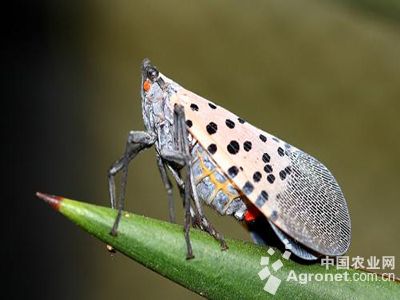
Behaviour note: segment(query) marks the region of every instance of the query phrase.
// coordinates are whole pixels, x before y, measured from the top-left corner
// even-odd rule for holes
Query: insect
[[[116,235],[124,204],[128,164],[143,150],[155,146],[157,163],[168,197],[170,221],[175,221],[170,175],[174,178],[182,196],[185,213],[184,233],[187,249],[187,258],[194,258],[189,235],[191,224],[207,232],[220,242],[222,250],[227,248],[223,235],[215,229],[203,212],[202,205],[206,204],[212,207],[221,215],[232,215],[249,229],[255,242],[262,244],[268,243],[273,235],[280,245],[290,249],[293,254],[303,260],[314,261],[323,255],[336,256],[344,254],[349,248],[351,237],[351,223],[346,201],[340,188],[334,177],[326,167],[313,157],[270,134],[259,129],[222,107],[189,91],[159,72],[147,58],[142,63],[142,78],[141,87],[142,111],[145,131],[130,131],[125,152],[111,167],[108,174],[110,199],[113,208],[118,208],[118,212],[111,234]],[[117,202],[114,176],[122,171],[120,196]]]

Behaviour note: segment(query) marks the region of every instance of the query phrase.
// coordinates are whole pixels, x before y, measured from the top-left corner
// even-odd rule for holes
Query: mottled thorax
[[[173,145],[173,109],[170,104],[170,100],[171,92],[168,84],[165,83],[158,72],[154,76],[152,80],[149,79],[149,72],[156,72],[152,69],[148,70],[144,68],[142,75],[142,113],[146,130],[155,133],[157,137],[156,145],[157,149],[166,148],[172,149]]]

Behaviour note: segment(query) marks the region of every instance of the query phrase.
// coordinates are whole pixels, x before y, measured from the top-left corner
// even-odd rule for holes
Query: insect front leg
[[[113,226],[110,233],[111,235],[116,236],[117,234],[117,230],[121,217],[124,206],[125,198],[125,193],[127,181],[128,168],[129,162],[135,158],[137,154],[138,154],[145,149],[150,147],[154,144],[156,140],[155,136],[149,133],[142,131],[131,131],[128,137],[124,154],[116,161],[112,164],[108,171],[109,194],[112,208],[118,208],[118,212]],[[115,176],[118,172],[122,171],[121,184],[121,188],[120,195],[118,203],[116,197],[115,180]]]

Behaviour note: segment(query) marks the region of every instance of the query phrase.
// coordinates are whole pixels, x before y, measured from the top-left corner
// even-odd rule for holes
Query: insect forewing
[[[196,140],[208,151],[215,162],[226,174],[242,194],[251,202],[271,221],[288,235],[313,250],[324,255],[340,255],[346,252],[350,243],[350,219],[345,199],[339,186],[329,170],[317,160],[304,152],[253,126],[227,110],[181,87],[169,79],[164,78],[175,86],[176,92],[170,97],[171,105],[177,103],[184,106],[189,130]]]

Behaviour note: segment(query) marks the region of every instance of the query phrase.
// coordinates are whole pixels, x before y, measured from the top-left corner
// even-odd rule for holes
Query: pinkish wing
[[[183,88],[178,88],[177,93],[171,97],[172,104],[177,103],[184,106],[186,117],[190,132],[204,148],[208,150],[216,163],[228,176],[240,192],[246,196],[265,216],[287,234],[313,250],[325,255],[340,255],[346,252],[350,243],[350,220],[345,199],[336,181],[328,169],[315,159],[302,151],[259,129],[244,121],[229,111]]]

